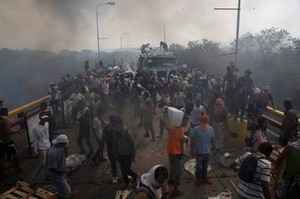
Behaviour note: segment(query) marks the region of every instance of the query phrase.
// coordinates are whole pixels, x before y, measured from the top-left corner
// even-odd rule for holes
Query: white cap
[[[65,134],[61,134],[57,136],[55,140],[54,138],[52,141],[52,144],[67,143],[68,143],[68,138]]]

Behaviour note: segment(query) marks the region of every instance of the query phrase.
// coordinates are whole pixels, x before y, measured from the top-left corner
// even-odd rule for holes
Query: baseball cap
[[[52,144],[67,143],[68,143],[68,138],[65,134],[61,134],[57,136],[55,140],[54,138],[52,141]]]

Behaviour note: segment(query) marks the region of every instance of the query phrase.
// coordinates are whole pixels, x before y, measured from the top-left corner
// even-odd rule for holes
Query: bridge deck
[[[100,198],[107,199],[114,198],[116,191],[121,189],[122,183],[117,184],[115,185],[111,184],[111,176],[109,170],[109,161],[101,162],[99,167],[92,166],[91,158],[88,158],[84,165],[74,172],[68,177],[74,196],[73,198]],[[213,180],[213,185],[206,185],[198,186],[194,184],[194,177],[186,171],[183,172],[179,188],[185,192],[181,198],[197,199],[215,196],[222,191],[228,190],[233,193],[233,198],[238,198],[234,187],[239,183],[235,173],[230,168],[226,168],[221,165],[218,160],[218,157],[211,157],[210,164],[213,170],[208,174]],[[138,127],[138,118],[134,117],[132,107],[128,107],[125,111],[123,116],[125,123],[137,136],[138,150],[135,165],[134,163],[132,169],[140,174],[144,173],[155,164],[161,164],[168,165],[168,160],[166,152],[166,135],[164,135],[164,139],[159,139],[154,142],[143,137],[144,131],[144,127]],[[37,159],[21,159],[23,167],[23,171],[21,173],[15,174],[11,172],[9,177],[0,188],[0,192],[6,191],[14,185],[17,180],[24,179],[28,183],[33,169],[37,163]],[[70,128],[60,129],[57,132],[67,134],[70,140],[69,149],[69,154],[78,153],[79,151],[76,143],[76,139],[78,134],[78,123]],[[44,180],[43,174],[41,172],[36,185],[42,188],[49,188],[50,182]],[[237,156],[245,151],[244,150],[231,148],[226,152],[229,152]],[[159,114],[156,114],[154,120],[154,128],[158,133],[159,125]],[[182,160],[183,163],[191,159],[187,151]],[[23,141],[25,142],[26,137],[22,136]],[[92,136],[94,147],[96,143]],[[21,147],[25,148],[26,144]],[[118,174],[121,175],[119,170]]]

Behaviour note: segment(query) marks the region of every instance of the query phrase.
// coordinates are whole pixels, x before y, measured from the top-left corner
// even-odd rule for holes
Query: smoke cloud
[[[162,22],[166,28],[166,42],[186,45],[188,41],[206,38],[227,44],[235,38],[236,24],[236,11],[215,11],[214,7],[237,7],[237,1],[218,0],[116,0],[116,6],[104,5],[98,8],[100,37],[109,38],[100,41],[101,49],[120,48],[120,38],[122,33],[128,32],[131,34],[123,35],[123,47],[137,47],[146,42],[153,43],[157,46],[164,36]],[[96,5],[110,1],[90,0],[28,0],[24,1],[14,0],[0,0],[0,22],[1,26],[0,37],[0,48],[21,49],[25,48],[58,51],[64,49],[76,50],[87,49],[97,50],[96,33]],[[276,27],[287,29],[293,36],[300,37],[300,31],[297,27],[297,20],[300,16],[297,10],[300,5],[300,0],[289,0],[285,1],[279,0],[266,1],[256,0],[246,0],[241,2],[241,16],[240,35],[249,32],[254,33],[264,28]]]

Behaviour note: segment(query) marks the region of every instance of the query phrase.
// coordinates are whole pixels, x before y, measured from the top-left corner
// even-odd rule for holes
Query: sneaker
[[[117,176],[113,176],[112,181],[113,184],[117,184],[118,182],[118,177]]]
[[[202,181],[200,179],[196,178],[195,180],[195,184],[199,186],[202,185]]]
[[[205,183],[211,185],[213,184],[212,179],[207,177],[205,180],[202,181]]]
[[[171,196],[176,197],[182,196],[184,193],[183,191],[175,190],[177,191],[174,190],[171,194]]]
[[[144,134],[144,137],[150,137],[150,135],[148,134]]]

